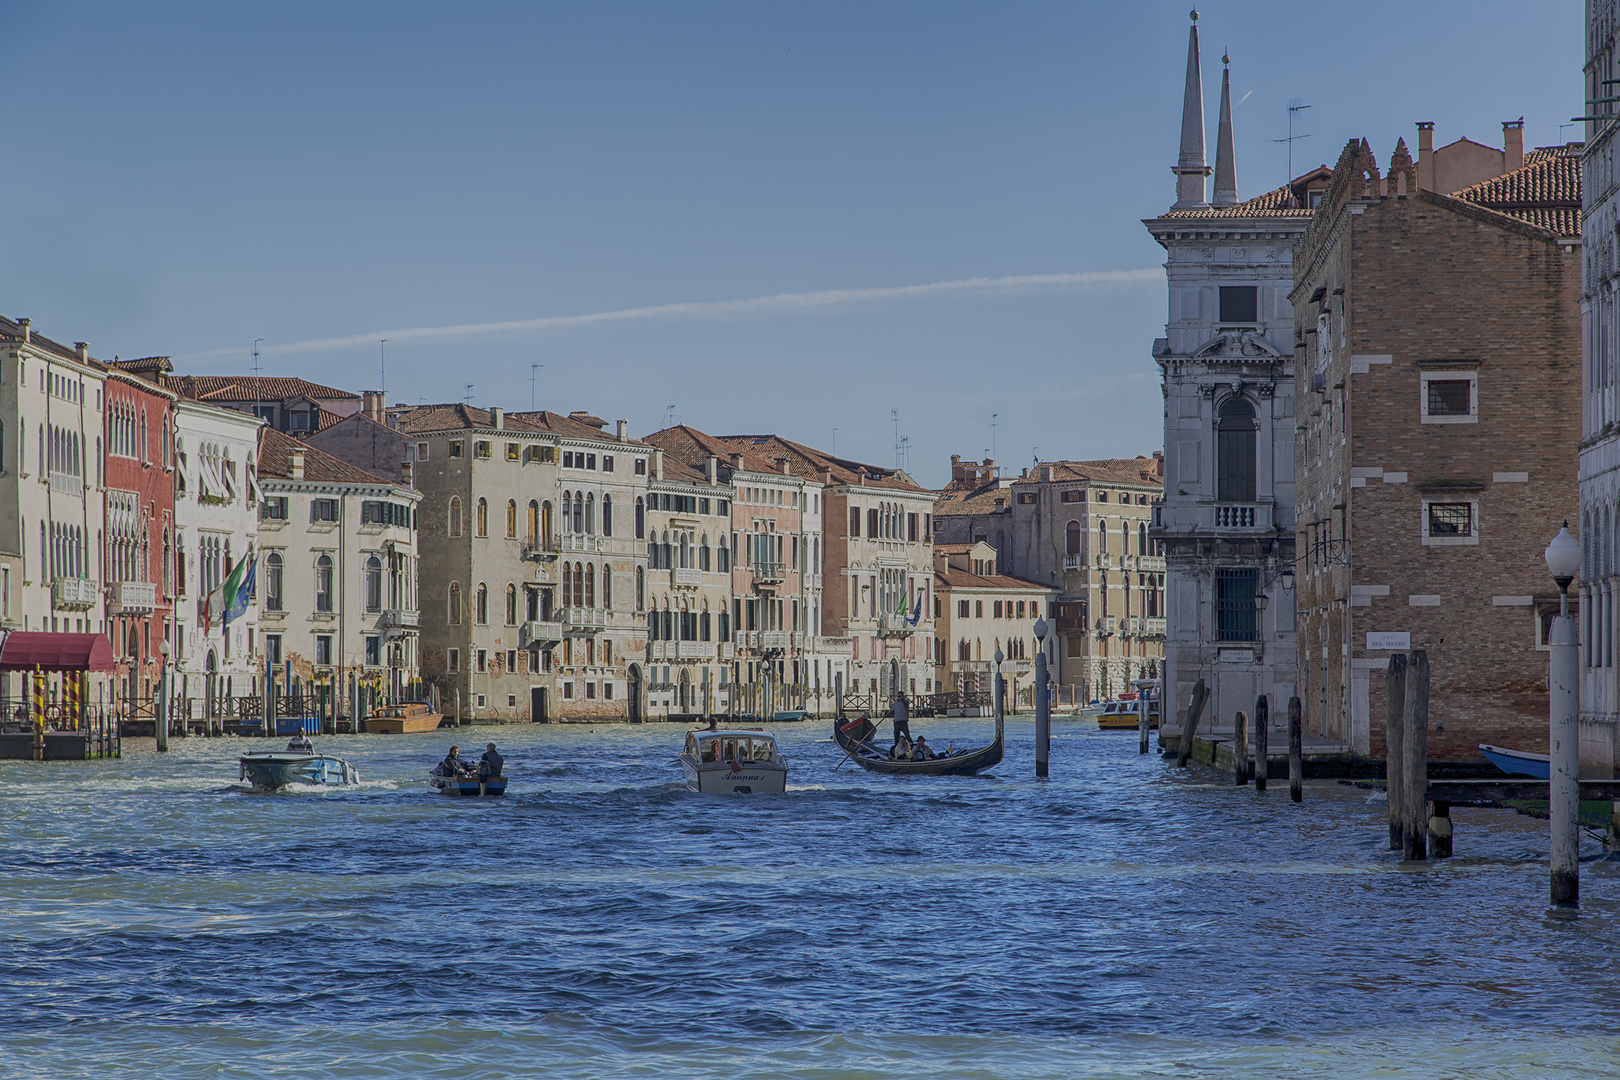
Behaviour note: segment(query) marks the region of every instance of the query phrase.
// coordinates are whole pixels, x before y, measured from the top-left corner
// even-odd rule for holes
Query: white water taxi
[[[784,794],[788,769],[785,760],[779,755],[773,735],[760,729],[704,729],[690,731],[679,757],[689,790],[710,794]]]

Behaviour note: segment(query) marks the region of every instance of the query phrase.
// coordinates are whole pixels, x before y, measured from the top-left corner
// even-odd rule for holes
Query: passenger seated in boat
[[[719,748],[720,744],[718,739],[709,739],[702,742],[702,751],[701,760],[704,762],[717,762],[719,759]]]
[[[439,769],[445,777],[458,777],[464,772],[465,766],[459,756],[459,746],[452,744],[446,757],[440,764]]]
[[[479,776],[481,780],[501,776],[504,763],[503,758],[496,749],[496,744],[490,742],[481,758],[479,766]]]
[[[897,736],[889,754],[892,760],[911,760],[913,749],[910,740],[903,736]]]
[[[912,760],[919,761],[927,761],[936,759],[936,755],[932,749],[927,745],[925,737],[919,736],[917,739],[913,749]]]
[[[302,733],[296,733],[289,741],[286,748],[287,752],[300,753],[313,753],[313,743]]]

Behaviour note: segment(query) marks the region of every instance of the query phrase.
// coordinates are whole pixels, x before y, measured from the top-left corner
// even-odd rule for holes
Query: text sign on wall
[[[1366,637],[1366,650],[1406,650],[1410,648],[1410,632],[1367,632]]]

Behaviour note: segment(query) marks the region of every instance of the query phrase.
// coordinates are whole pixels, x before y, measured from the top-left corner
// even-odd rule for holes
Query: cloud
[[[1053,290],[1087,290],[1112,286],[1163,284],[1163,270],[1156,268],[971,278],[912,285],[786,293],[737,300],[684,302],[583,314],[431,327],[398,328],[334,337],[265,345],[260,351],[262,357],[374,347],[380,338],[395,342],[437,340],[485,335],[517,334],[638,320],[690,318],[753,318],[831,310],[847,306],[957,294],[1006,295]],[[209,350],[177,356],[174,360],[192,360],[241,355],[239,348]]]

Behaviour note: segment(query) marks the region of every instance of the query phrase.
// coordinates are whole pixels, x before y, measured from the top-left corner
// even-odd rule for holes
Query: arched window
[[[1098,537],[1097,538],[1097,551],[1098,555],[1107,554],[1108,549],[1107,542],[1106,520],[1099,520],[1097,524]]]
[[[540,510],[539,503],[535,500],[530,500],[528,504],[527,534],[528,542],[532,544],[538,543],[541,535],[540,526]]]
[[[638,565],[635,569],[634,577],[635,587],[635,605],[637,613],[645,610],[645,585],[643,568]]]
[[[1241,396],[1231,396],[1220,406],[1217,428],[1217,500],[1223,502],[1253,502],[1256,498],[1256,423],[1254,406]]]
[[[488,504],[485,498],[479,497],[476,506],[475,530],[477,537],[488,537]]]
[[[580,564],[575,564],[573,601],[575,607],[584,606],[584,582],[585,568]]]
[[[284,610],[284,557],[278,552],[271,552],[266,559],[266,582],[265,605],[267,610],[279,612]],[[167,536],[165,536],[165,547],[167,550]],[[167,580],[167,569],[165,575]]]
[[[366,608],[367,612],[377,612],[381,610],[382,602],[382,561],[374,554],[367,559],[365,570],[365,586]]]
[[[701,538],[699,553],[699,568],[704,571],[712,570],[711,551],[708,534],[704,533]]]
[[[565,561],[562,565],[560,583],[561,587],[560,594],[561,604],[566,607],[572,605],[572,582],[573,564]]]
[[[517,600],[517,591],[514,584],[510,583],[506,586],[505,605],[505,623],[509,626],[516,626],[518,609]]]
[[[601,575],[601,606],[605,609],[613,608],[612,591],[613,567],[605,563]]]
[[[635,504],[635,539],[645,539],[645,510],[643,498],[637,497]]]
[[[483,583],[478,583],[475,595],[475,622],[480,625],[487,625],[488,621],[487,598],[487,586]]]
[[[576,491],[574,495],[573,510],[573,530],[576,534],[585,533],[584,497],[583,493]]]
[[[595,509],[595,500],[594,493],[586,495],[584,531],[589,534],[594,534],[596,530]]]
[[[604,494],[601,505],[601,535],[612,536],[612,503],[610,495]]]
[[[449,587],[448,602],[448,620],[451,625],[459,625],[462,621],[462,593],[460,583],[452,582]]]
[[[1147,526],[1145,522],[1139,522],[1138,527],[1138,554],[1141,556],[1148,556],[1149,550],[1147,532]]]
[[[506,538],[517,538],[518,512],[516,500],[508,500],[506,511]]]
[[[594,564],[587,564],[585,572],[585,590],[583,606],[594,609],[596,600],[595,589],[595,571]]]
[[[316,559],[315,590],[315,603],[316,611],[325,613],[333,611],[333,561],[330,555],[323,553]]]
[[[1066,524],[1066,555],[1081,555],[1083,544],[1083,530],[1079,521],[1073,519]]]
[[[448,519],[448,535],[452,537],[460,537],[462,533],[462,505],[459,497],[452,497],[449,502]]]
[[[718,560],[717,569],[721,572],[729,572],[731,565],[730,552],[728,546],[728,540],[725,534],[720,534],[718,546]]]
[[[572,519],[572,497],[571,493],[565,491],[561,501],[562,521],[562,525],[563,531],[568,532],[573,531]]]
[[[688,536],[683,532],[679,537],[679,564],[680,568],[691,568],[691,554],[689,540]]]
[[[542,542],[549,543],[554,531],[553,520],[553,509],[549,500],[541,503],[541,536],[546,539]]]
[[[1130,551],[1130,543],[1131,539],[1130,526],[1129,521],[1121,521],[1121,532],[1122,536],[1121,551],[1121,555],[1128,555]]]

